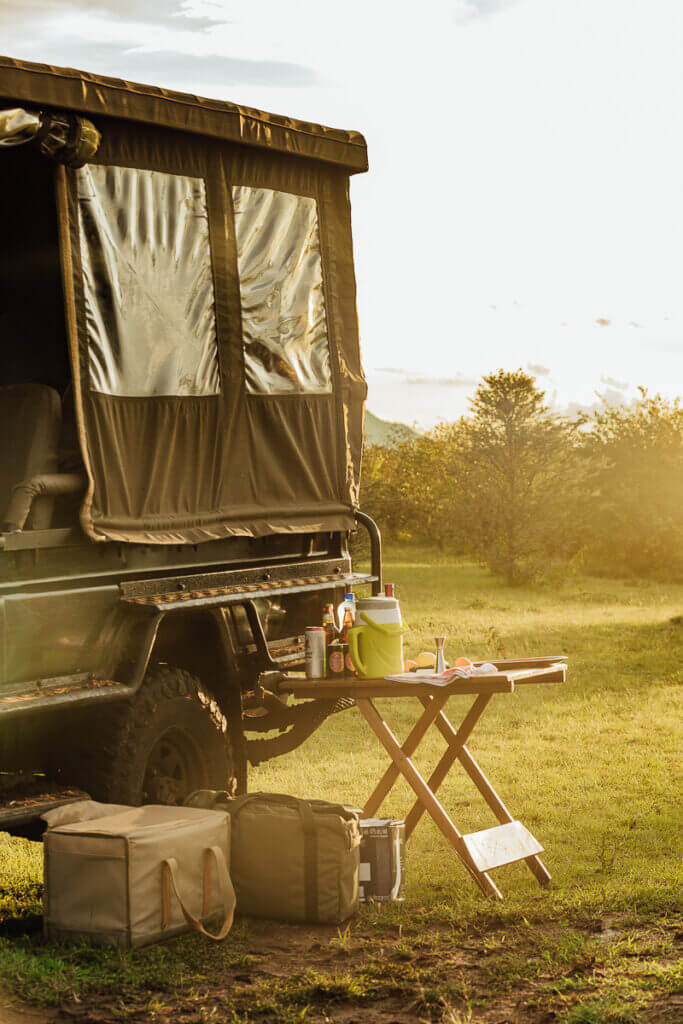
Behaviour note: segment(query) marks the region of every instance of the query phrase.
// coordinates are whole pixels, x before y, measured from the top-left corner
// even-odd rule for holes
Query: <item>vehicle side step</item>
[[[0,713],[9,716],[41,711],[59,706],[68,706],[79,703],[88,698],[111,696],[114,700],[122,689],[126,689],[125,685],[117,681],[106,679],[95,679],[89,672],[68,677],[31,682],[23,686],[13,689],[10,693],[0,696]],[[2,799],[2,792],[0,788],[0,806]]]
[[[42,785],[35,782],[24,786],[20,785],[6,789],[0,788],[0,832],[4,831],[9,833],[34,839],[40,838],[45,826],[41,819],[41,815],[52,809],[82,800],[91,798],[86,792],[70,787],[55,785],[45,778]]]

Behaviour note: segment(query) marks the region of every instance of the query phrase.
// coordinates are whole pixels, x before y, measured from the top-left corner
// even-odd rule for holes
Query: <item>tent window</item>
[[[205,185],[203,179],[123,167],[89,165],[77,170],[79,222],[89,353],[89,381],[93,391],[115,396],[212,395],[220,392],[214,296]]]
[[[328,393],[332,391],[330,357],[324,296],[317,205],[315,199],[264,188],[236,186],[232,189],[235,222],[247,391],[258,394],[301,393]]]

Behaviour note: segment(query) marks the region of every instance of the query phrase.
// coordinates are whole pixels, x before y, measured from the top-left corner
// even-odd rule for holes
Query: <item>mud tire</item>
[[[97,739],[98,750],[92,751],[79,772],[81,785],[94,799],[137,806],[143,803],[179,804],[192,791],[199,788],[234,790],[237,770],[230,730],[217,704],[203,689],[200,681],[185,670],[159,664],[150,670],[140,690],[132,700],[111,709]]]

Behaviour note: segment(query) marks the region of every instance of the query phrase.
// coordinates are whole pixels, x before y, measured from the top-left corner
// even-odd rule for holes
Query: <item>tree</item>
[[[361,505],[375,518],[389,537],[418,540],[460,554],[477,555],[511,584],[544,570],[548,563],[567,562],[579,553],[586,568],[610,574],[627,572],[683,581],[683,407],[641,389],[640,399],[629,406],[604,406],[570,424],[552,413],[534,378],[519,370],[511,373],[501,370],[483,378],[472,400],[470,415],[452,423],[443,422],[423,436],[397,438],[393,447],[370,446],[364,454]]]
[[[434,544],[440,549],[449,544],[463,550],[462,510],[459,501],[459,491],[463,470],[463,424],[459,421],[454,423],[442,423],[426,433],[411,438],[395,439],[391,446],[368,445],[364,452],[362,478],[362,507],[378,521],[387,535],[414,539]]]
[[[683,410],[678,399],[670,403],[659,395],[650,398],[646,389],[640,388],[640,397],[633,405],[612,407],[606,404],[592,415],[582,417],[579,434],[586,498],[579,521],[583,545],[594,566],[603,571],[628,571],[643,575],[656,575],[683,580]]]
[[[520,370],[509,372],[502,369],[483,378],[471,402],[471,417],[465,422],[466,444],[466,467],[460,499],[469,510],[469,529],[475,548],[494,571],[502,573],[510,584],[518,582],[527,574],[534,559],[554,554],[559,546],[564,507],[560,487],[564,461],[571,448],[571,428],[551,413],[534,378]]]

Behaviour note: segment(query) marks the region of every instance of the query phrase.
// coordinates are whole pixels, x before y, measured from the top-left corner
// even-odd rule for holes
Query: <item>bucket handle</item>
[[[365,630],[366,626],[354,626],[348,631],[349,652],[354,665],[361,675],[367,677],[367,671],[361,659],[359,645],[359,636]],[[360,613],[364,617],[365,613]]]
[[[408,632],[408,628],[401,622],[401,624],[393,623],[378,623],[371,619],[365,611],[361,611],[360,616],[367,625],[387,635],[393,635],[402,634]]]

